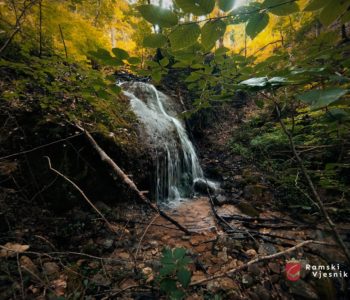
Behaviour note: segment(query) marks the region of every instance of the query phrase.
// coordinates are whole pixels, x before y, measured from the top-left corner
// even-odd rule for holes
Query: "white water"
[[[140,82],[122,84],[124,94],[130,99],[131,108],[145,127],[148,141],[156,151],[156,185],[155,190],[157,201],[171,205],[175,205],[180,199],[189,197],[192,192],[194,180],[204,177],[195,149],[187,134],[183,124],[180,120],[175,117],[176,113],[172,108],[172,99],[156,89],[153,85]]]

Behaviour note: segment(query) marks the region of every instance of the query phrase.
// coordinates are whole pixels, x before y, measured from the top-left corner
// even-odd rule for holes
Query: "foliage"
[[[161,261],[162,266],[157,277],[157,281],[159,282],[161,291],[168,295],[169,299],[183,299],[185,295],[184,289],[188,287],[191,280],[191,273],[188,268],[188,264],[192,262],[190,258],[186,254],[186,249],[182,248],[169,249],[165,248],[163,251]]]

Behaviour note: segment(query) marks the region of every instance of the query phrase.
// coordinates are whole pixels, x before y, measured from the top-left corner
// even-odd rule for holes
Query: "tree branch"
[[[139,196],[140,200],[165,219],[172,223],[179,229],[188,235],[192,234],[184,227],[171,217],[161,210],[147,198],[143,192],[141,192],[135,184],[122,170],[107,154],[97,143],[90,133],[80,126],[76,124],[74,125],[83,132],[93,148],[94,148],[99,155],[102,161],[109,165],[114,173],[120,178]]]

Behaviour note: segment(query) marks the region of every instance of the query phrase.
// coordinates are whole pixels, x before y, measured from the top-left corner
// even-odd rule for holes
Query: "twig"
[[[79,186],[74,183],[74,182],[64,175],[57,170],[52,167],[50,158],[47,156],[44,157],[47,158],[49,167],[50,171],[51,170],[58,175],[67,181],[76,188],[87,202],[97,213],[105,222],[107,226],[112,232],[116,233],[115,227],[109,222],[106,218],[96,207],[89,199],[85,194],[79,187]]]
[[[23,300],[25,299],[24,285],[22,272],[21,267],[19,260],[19,254],[17,251],[16,256],[18,272],[20,277],[21,294]]]
[[[140,251],[141,244],[147,232],[150,227],[159,216],[160,215],[156,215],[151,221],[148,225],[144,231],[142,236],[141,237],[139,242],[138,245],[136,252],[135,257],[137,260],[139,249]]]
[[[190,286],[193,286],[202,284],[206,282],[214,280],[219,278],[232,276],[233,274],[246,268],[253,264],[264,261],[269,260],[280,257],[296,250],[297,249],[314,242],[313,240],[308,240],[300,243],[288,249],[274,254],[261,257],[257,257],[257,258],[250,261],[249,262],[238,267],[221,274],[211,276],[207,278],[191,283]]]
[[[75,124],[76,127],[83,132],[90,143],[99,155],[102,161],[106,163],[112,169],[113,173],[119,177],[138,195],[140,200],[149,206],[151,209],[176,226],[182,231],[188,235],[192,234],[184,227],[171,217],[161,210],[146,197],[144,193],[139,190],[135,183],[131,180],[129,176],[123,172],[123,171],[107,154],[97,143],[90,133],[79,125]]]

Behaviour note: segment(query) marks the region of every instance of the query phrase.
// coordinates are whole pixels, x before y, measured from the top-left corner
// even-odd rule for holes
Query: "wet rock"
[[[314,300],[318,300],[319,298],[314,288],[309,284],[302,280],[299,280],[294,282],[290,281],[286,281],[286,284],[289,288],[289,292],[295,296],[297,296],[303,299]]]
[[[254,285],[255,282],[253,277],[251,275],[247,274],[243,274],[242,278],[242,282],[245,287],[248,288]]]
[[[47,262],[43,264],[43,271],[47,277],[52,277],[59,274],[60,269],[58,265],[56,263],[52,262]]]
[[[193,187],[195,191],[201,194],[206,195],[208,194],[208,190],[210,194],[215,194],[216,190],[214,186],[213,186],[207,181],[202,179],[198,179],[194,182],[194,186]]]
[[[225,196],[221,194],[219,195],[218,196],[214,198],[214,202],[215,204],[220,206],[225,204],[229,202],[229,199]]]

